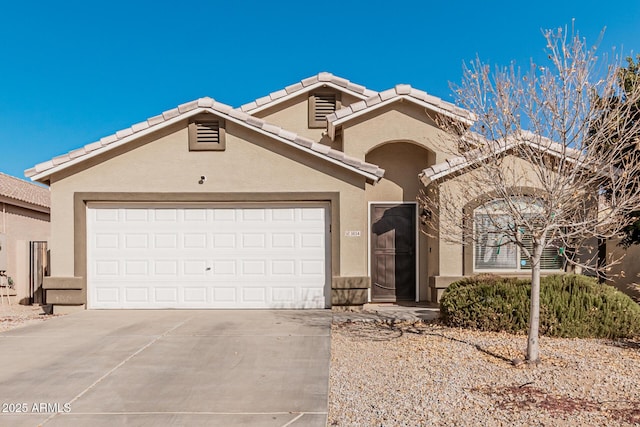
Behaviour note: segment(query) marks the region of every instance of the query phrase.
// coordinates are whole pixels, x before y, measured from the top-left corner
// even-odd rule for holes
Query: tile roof
[[[400,84],[392,88],[376,94],[362,101],[354,103],[327,116],[329,137],[334,138],[336,128],[345,122],[366,113],[399,100],[406,100],[417,104],[423,107],[471,125],[475,121],[475,117],[472,113],[453,104],[431,95],[424,91],[413,88],[409,85],[405,84]]]
[[[470,133],[464,136],[471,142],[475,144],[482,144],[484,147],[471,150],[460,156],[457,156],[423,170],[420,175],[421,180],[425,186],[458,171],[463,170],[485,160],[491,156],[500,155],[520,145],[525,144],[534,149],[539,151],[556,157],[567,158],[576,162],[580,162],[581,153],[577,150],[569,148],[563,145],[541,136],[528,131],[521,131],[520,133],[505,140],[497,141],[488,141],[478,134],[474,133]]]
[[[49,189],[40,186],[0,172],[0,197],[11,199],[42,207],[49,208],[50,206],[50,193]]]
[[[287,144],[364,175],[371,180],[376,181],[383,176],[384,171],[377,166],[346,155],[339,151],[266,122],[258,118],[208,97],[204,97],[184,104],[110,135],[65,154],[39,164],[32,168],[25,171],[25,175],[34,180],[44,180],[53,173],[124,144],[139,137],[195,115],[204,112],[213,113],[231,121],[250,128]]]
[[[363,86],[353,83],[346,79],[339,77],[327,72],[322,72],[318,74],[302,80],[283,89],[273,92],[266,96],[257,99],[238,108],[239,110],[253,114],[306,92],[322,86],[331,86],[338,90],[348,92],[361,99],[365,99],[373,96],[378,93]]]

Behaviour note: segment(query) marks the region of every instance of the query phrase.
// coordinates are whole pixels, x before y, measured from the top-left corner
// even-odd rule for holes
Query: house
[[[468,128],[473,122],[473,114],[406,84],[379,93],[329,73],[320,73],[236,108],[205,97],[189,102],[25,171],[31,179],[50,186],[52,199],[51,276],[44,281],[48,300],[58,312],[81,308],[315,308],[389,301],[435,301],[450,282],[493,265],[477,265],[459,246],[420,232],[422,211],[416,200],[427,180],[454,168],[442,147],[442,141],[456,142],[437,124],[443,116]],[[519,273],[519,262],[508,270]]]
[[[50,233],[50,198],[49,189],[5,174],[0,172],[0,202],[1,206],[0,219],[0,271],[4,271],[7,276],[2,278],[2,285],[7,285],[10,277],[13,288],[8,291],[19,303],[30,304],[35,296],[36,302],[42,302],[41,293],[41,280],[37,280],[37,274],[30,260],[46,263],[46,254],[32,252],[37,250],[41,251],[45,246],[36,243],[48,241]],[[7,289],[1,288],[0,291],[5,297]]]

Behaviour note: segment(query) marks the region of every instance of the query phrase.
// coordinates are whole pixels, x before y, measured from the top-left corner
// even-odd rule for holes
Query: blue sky
[[[448,83],[461,81],[462,63],[478,56],[485,62],[505,65],[513,61],[526,66],[530,58],[543,60],[545,44],[540,30],[568,25],[575,19],[575,26],[590,43],[596,41],[602,28],[607,27],[601,50],[615,48],[624,55],[640,51],[640,2],[632,0],[595,1],[591,0],[539,0],[535,2],[459,0],[455,2],[392,0],[302,2],[298,1],[206,1],[183,3],[175,1],[63,1],[5,2],[0,13],[0,172],[20,177],[26,169],[188,101],[207,95],[235,107],[322,71],[328,71],[375,90],[383,90],[403,82],[448,100],[453,100]]]

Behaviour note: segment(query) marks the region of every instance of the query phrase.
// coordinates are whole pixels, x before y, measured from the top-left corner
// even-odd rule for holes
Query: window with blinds
[[[564,262],[563,249],[558,245],[553,242],[543,250],[542,256],[540,261],[542,270],[559,270],[563,268]],[[520,268],[523,270],[530,270],[531,266],[530,262],[526,257],[522,256],[520,258]],[[532,240],[531,236],[525,235],[523,239],[524,246],[530,251],[532,250]]]
[[[196,117],[189,125],[189,147],[190,151],[220,151],[225,149],[225,137],[224,120],[208,115]]]
[[[474,269],[481,271],[501,270],[509,271],[531,270],[531,263],[520,248],[511,241],[512,238],[499,230],[509,230],[510,216],[500,212],[500,200],[486,205],[491,214],[479,209],[474,216],[475,237],[474,250]],[[558,244],[553,242],[543,250],[541,261],[541,270],[562,270],[564,266],[564,249]],[[532,251],[532,236],[525,233],[522,237],[525,249]]]
[[[314,93],[309,96],[309,128],[324,128],[326,125],[326,116],[334,112],[340,108],[340,93],[335,93],[328,92],[324,93]]]
[[[508,269],[513,270],[518,268],[518,248],[514,243],[510,242],[510,238],[502,233],[498,232],[495,224],[508,221],[508,216],[504,215],[498,215],[490,216],[487,214],[476,214],[475,218],[476,234],[476,238],[474,256],[474,262],[476,269]]]

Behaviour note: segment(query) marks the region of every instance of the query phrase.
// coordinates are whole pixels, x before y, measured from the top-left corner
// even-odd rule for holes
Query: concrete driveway
[[[1,333],[0,342],[0,425],[23,426],[73,426],[77,425],[108,426],[120,425],[145,426],[171,425],[184,426],[240,425],[261,426],[325,426],[327,419],[331,310],[286,310],[134,311],[122,311],[86,311]]]

